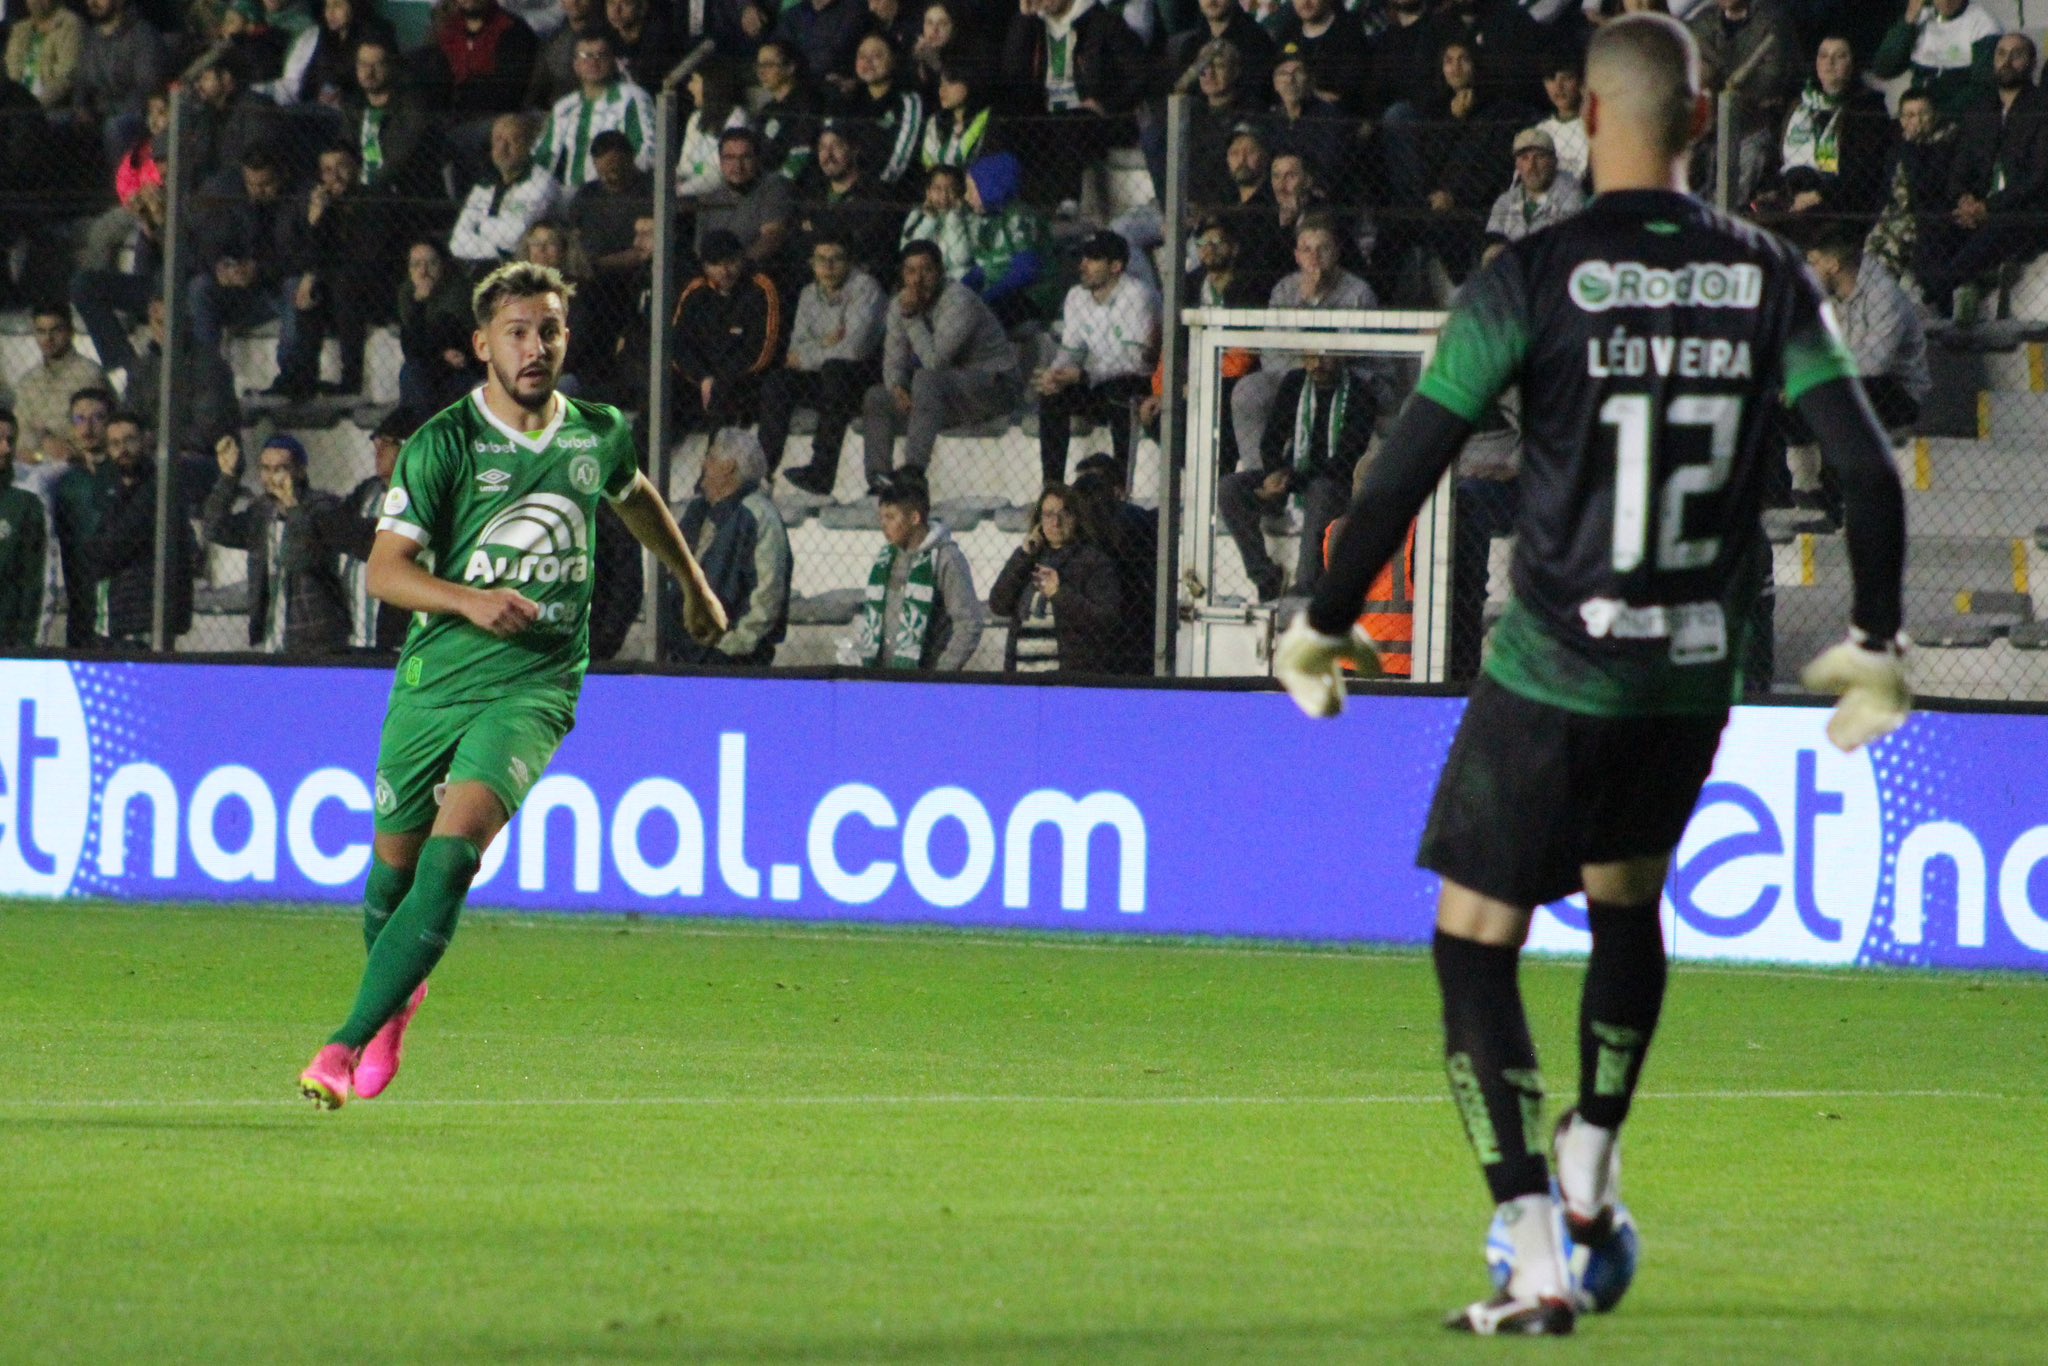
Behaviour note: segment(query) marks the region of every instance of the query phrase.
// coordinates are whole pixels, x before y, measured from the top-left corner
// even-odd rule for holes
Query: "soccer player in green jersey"
[[[377,759],[373,859],[365,893],[364,934],[369,956],[352,1012],[300,1076],[300,1091],[325,1109],[379,1094],[396,1074],[404,1031],[426,995],[427,977],[449,943],[484,850],[508,822],[571,728],[589,651],[595,516],[600,495],[681,583],[686,630],[707,646],[724,634],[727,618],[655,486],[639,470],[629,420],[615,408],[567,398],[555,391],[569,339],[566,313],[572,289],[553,268],[514,262],[490,272],[474,289],[474,352],[488,369],[483,386],[427,422],[402,449],[368,564],[369,589],[378,600],[417,615],[401,655]]]

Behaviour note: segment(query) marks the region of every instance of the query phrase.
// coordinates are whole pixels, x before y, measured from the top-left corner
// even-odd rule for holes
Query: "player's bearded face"
[[[547,401],[557,385],[569,338],[565,305],[559,294],[551,293],[507,300],[501,304],[489,327],[476,334],[478,355],[488,366],[492,383],[522,406],[534,407]]]

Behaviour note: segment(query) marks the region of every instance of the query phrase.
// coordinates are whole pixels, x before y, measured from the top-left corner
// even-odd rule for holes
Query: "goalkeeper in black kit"
[[[1768,569],[1759,522],[1776,394],[1809,424],[1841,482],[1854,587],[1850,636],[1808,665],[1805,685],[1840,697],[1827,734],[1847,751],[1901,726],[1909,711],[1900,633],[1905,506],[1889,450],[1818,284],[1789,245],[1683,194],[1685,155],[1710,120],[1692,37],[1670,17],[1638,13],[1602,27],[1588,51],[1585,119],[1599,196],[1582,215],[1516,243],[1478,277],[1446,325],[1434,360],[1364,485],[1310,606],[1281,639],[1275,672],[1310,716],[1336,716],[1343,704],[1342,662],[1369,674],[1377,661],[1356,623],[1367,588],[1481,416],[1505,388],[1522,385],[1525,429],[1512,601],[1490,636],[1485,661],[1433,799],[1418,862],[1443,877],[1432,953],[1444,1003],[1447,1072],[1460,1115],[1497,1207],[1492,1240],[1508,1273],[1494,1296],[1453,1313],[1448,1326],[1478,1333],[1568,1334],[1581,1311],[1619,1298],[1613,1279],[1596,1298],[1582,1294],[1567,1265],[1571,1244],[1620,1258],[1620,1287],[1633,1271],[1633,1224],[1620,1220],[1618,1138],[1658,1022],[1668,970],[1657,908],[1671,857],[1709,772],[1740,676],[1751,610]],[[1593,940],[1581,1004],[1578,1101],[1560,1120],[1551,1145],[1560,1200],[1540,1131],[1543,1084],[1518,988],[1518,960],[1534,908],[1584,890]]]

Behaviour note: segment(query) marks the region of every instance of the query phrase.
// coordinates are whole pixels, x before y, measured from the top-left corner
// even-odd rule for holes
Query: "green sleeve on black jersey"
[[[1854,358],[1843,338],[1831,306],[1821,298],[1816,282],[1803,273],[1795,277],[1791,319],[1783,352],[1784,402],[1789,407],[1814,388],[1838,378],[1855,378],[1858,372]]]
[[[1432,362],[1416,391],[1469,422],[1479,423],[1501,393],[1514,384],[1528,349],[1529,331],[1521,268],[1513,253],[1506,253],[1472,279],[1444,327]]]
[[[432,528],[447,524],[455,481],[456,462],[444,417],[428,424],[404,445],[394,469],[392,486],[384,501],[379,528],[404,534],[426,548],[443,551],[447,548],[433,545]]]

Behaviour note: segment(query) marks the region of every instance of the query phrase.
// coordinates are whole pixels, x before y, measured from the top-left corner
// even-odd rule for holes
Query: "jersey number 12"
[[[1692,570],[1709,566],[1720,552],[1721,538],[1717,535],[1688,539],[1682,536],[1686,498],[1719,492],[1731,475],[1739,438],[1743,401],[1740,397],[1687,395],[1672,399],[1664,413],[1663,429],[1703,429],[1708,433],[1710,458],[1706,464],[1681,464],[1670,470],[1655,493],[1658,529],[1655,568],[1660,571]],[[1612,568],[1619,573],[1632,572],[1641,566],[1648,550],[1657,425],[1653,420],[1653,398],[1647,394],[1627,393],[1610,396],[1600,410],[1601,425],[1616,428],[1616,459],[1612,535]]]

